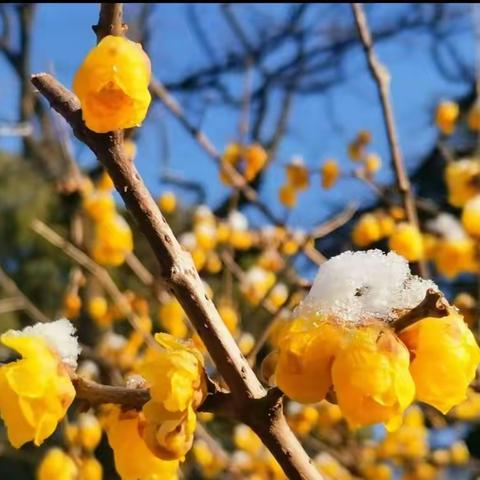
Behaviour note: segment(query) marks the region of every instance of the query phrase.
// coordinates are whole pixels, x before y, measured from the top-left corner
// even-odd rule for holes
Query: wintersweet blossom
[[[73,83],[73,89],[81,102],[83,117],[87,127],[95,132],[100,133],[139,126],[145,118],[151,99],[148,88],[150,80],[151,70],[150,60],[140,45],[123,37],[110,35],[103,38],[88,54],[76,74]]]
[[[62,320],[28,327],[21,331],[9,330],[0,337],[0,341],[7,347],[19,353],[22,358],[16,361],[8,363],[0,367],[0,414],[6,425],[9,441],[16,449],[29,441],[38,446],[55,431],[58,423],[65,415],[75,396],[75,390],[70,379],[70,372],[75,368],[79,349],[73,327],[68,320]]]

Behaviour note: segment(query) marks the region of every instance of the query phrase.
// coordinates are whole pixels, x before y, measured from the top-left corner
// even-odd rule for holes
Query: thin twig
[[[11,277],[0,267],[0,286],[10,295],[21,298],[23,302],[23,307],[26,312],[30,317],[33,321],[44,323],[51,320],[33,304],[30,300],[20,289]]]
[[[429,317],[435,317],[440,318],[448,315],[448,303],[440,292],[430,289],[426,293],[424,300],[417,306],[395,321],[392,325],[393,329],[398,333],[424,318]]]
[[[32,222],[31,226],[32,230],[49,242],[60,249],[68,256],[94,276],[108,293],[120,311],[127,319],[133,328],[141,334],[149,345],[156,348],[157,344],[151,335],[139,326],[136,315],[131,310],[130,306],[121,292],[105,268],[102,267],[93,260],[85,253],[66,240],[40,220],[37,219]]]
[[[369,29],[367,20],[361,3],[351,3],[352,10],[358,32],[366,57],[369,69],[376,84],[381,104],[391,157],[392,162],[396,177],[397,187],[402,198],[402,202],[405,209],[408,222],[418,229],[419,225],[414,195],[405,166],[399,142],[394,118],[393,107],[390,92],[390,76],[388,71],[384,65],[379,61],[375,51],[372,37]],[[417,266],[421,275],[425,277],[428,273],[425,261],[419,261]]]
[[[77,377],[71,380],[75,388],[77,398],[86,401],[92,406],[108,403],[119,404],[126,408],[141,409],[150,398],[149,390],[146,388],[131,388],[120,386],[112,386],[100,384],[92,381],[86,380],[80,377]]]

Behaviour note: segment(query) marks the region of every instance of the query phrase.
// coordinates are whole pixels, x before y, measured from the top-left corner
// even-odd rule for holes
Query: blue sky
[[[283,166],[293,154],[301,154],[312,167],[319,166],[325,158],[336,157],[346,171],[352,167],[346,156],[346,146],[360,128],[372,130],[374,139],[372,149],[382,156],[384,163],[379,179],[386,182],[392,178],[388,162],[388,151],[374,85],[366,69],[362,50],[358,47],[350,53],[345,62],[348,80],[323,95],[296,97],[287,136],[281,146],[277,160],[268,173],[261,194],[280,215],[284,211],[276,200],[276,192],[284,178]],[[464,83],[450,83],[440,77],[431,59],[429,37],[413,32],[383,43],[378,49],[378,55],[391,71],[393,103],[407,167],[414,168],[423,154],[431,148],[438,135],[431,121],[436,102],[442,98],[451,98],[464,94],[469,86]],[[50,71],[69,87],[76,69],[96,40],[89,26],[97,22],[98,4],[40,4],[35,22],[32,71]],[[142,129],[136,162],[150,189],[157,195],[164,187],[159,182],[161,153],[160,122],[166,127],[171,151],[171,164],[175,171],[187,178],[198,180],[207,186],[208,202],[214,206],[224,197],[226,190],[210,180],[217,175],[216,167],[166,111],[157,105]],[[180,77],[194,66],[202,65],[206,61],[186,22],[186,6],[182,4],[159,4],[151,21],[155,25],[151,53],[154,74],[161,80],[170,81]],[[339,210],[349,199],[364,202],[372,199],[366,188],[354,180],[342,180],[335,190],[325,192],[315,186],[301,196],[299,205],[290,216],[290,224],[301,227],[309,227]],[[221,107],[211,107],[207,112],[202,125],[219,150],[237,135],[238,113]],[[0,120],[15,120],[17,87],[15,78],[2,58],[0,62]],[[198,5],[198,11],[217,45],[232,44],[234,38],[218,14],[218,5]],[[473,27],[466,21],[464,27],[453,38],[460,54],[473,66],[475,55]],[[276,22],[285,12],[285,5],[235,5],[248,30],[249,8],[262,12]],[[375,20],[396,15],[403,5],[382,5],[375,10]],[[340,4],[332,12],[343,22],[351,21],[348,6]],[[91,164],[94,160],[86,149],[79,149],[82,164]],[[16,142],[0,136],[0,148],[16,149]],[[262,221],[260,216],[253,214],[253,221]],[[239,84],[239,79],[231,79]]]

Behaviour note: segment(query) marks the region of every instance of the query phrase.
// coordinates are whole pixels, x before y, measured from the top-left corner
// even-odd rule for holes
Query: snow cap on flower
[[[77,364],[77,360],[81,350],[75,333],[76,329],[68,319],[63,318],[55,321],[44,323],[38,323],[32,326],[28,326],[20,331],[11,331],[7,334],[17,336],[37,336],[41,337],[47,342],[48,346],[58,353],[64,364],[76,369]]]
[[[229,214],[228,219],[228,223],[231,228],[235,230],[247,230],[248,228],[248,220],[246,216],[242,213],[238,211],[233,211]]]
[[[386,254],[379,250],[355,252],[348,251],[332,258],[321,266],[310,291],[297,313],[303,314],[316,313],[323,315],[335,317],[346,322],[360,321],[373,318],[378,318],[384,320],[393,320],[397,311],[412,308],[419,304],[425,296],[427,290],[431,288],[438,290],[437,286],[431,281],[422,279],[411,274],[408,263],[405,259],[393,252]]]

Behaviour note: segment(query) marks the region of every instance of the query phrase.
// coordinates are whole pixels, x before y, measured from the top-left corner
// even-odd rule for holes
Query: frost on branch
[[[44,338],[48,345],[58,353],[64,363],[76,369],[77,364],[77,359],[81,349],[78,343],[77,337],[75,335],[75,328],[69,320],[64,318],[48,323],[38,323],[32,326],[28,326],[20,331],[12,331],[12,334],[19,336],[38,336]]]
[[[438,290],[437,286],[431,281],[422,279],[411,274],[408,263],[404,258],[392,252],[385,254],[379,250],[371,250],[362,252],[345,252],[331,259],[321,266],[310,291],[296,314],[310,314],[315,313],[323,315],[332,316],[347,322],[357,322],[373,318],[377,318],[388,321],[395,320],[397,312],[417,306],[424,298],[427,290],[431,288]]]

